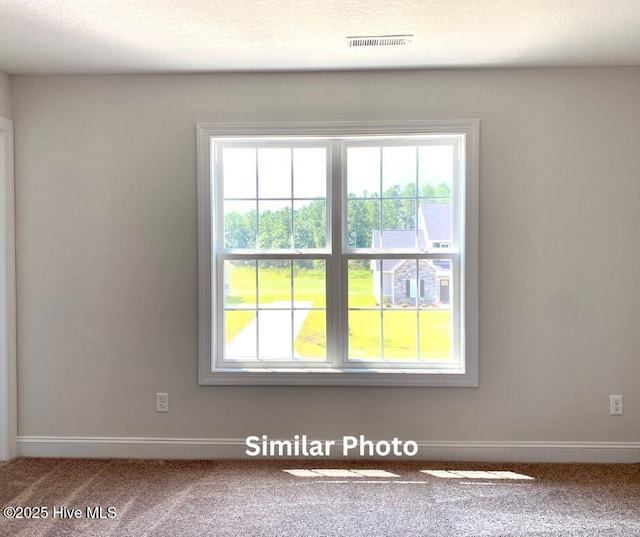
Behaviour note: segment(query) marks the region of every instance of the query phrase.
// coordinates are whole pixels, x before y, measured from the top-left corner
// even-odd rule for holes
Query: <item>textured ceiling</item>
[[[366,69],[375,68],[554,66],[583,65],[640,65],[640,0],[269,0],[0,0],[0,70],[12,74],[35,73],[86,73],[195,72],[269,70]],[[347,35],[414,34],[411,44],[404,47],[348,48]]]

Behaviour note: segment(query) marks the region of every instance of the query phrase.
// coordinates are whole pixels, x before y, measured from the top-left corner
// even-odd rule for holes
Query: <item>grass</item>
[[[242,330],[246,326],[255,318],[255,311],[245,310],[232,310],[226,312],[225,323],[225,330],[226,334],[225,339],[226,343],[231,342]]]
[[[372,272],[367,270],[351,270],[349,274],[349,308],[367,308],[371,309],[349,311],[349,354],[352,359],[381,358],[380,325],[384,330],[384,359],[416,360],[418,355],[423,359],[448,359],[451,351],[451,310],[446,310],[402,308],[398,307],[379,309],[372,294]],[[297,302],[308,302],[312,308],[325,308],[325,281],[324,270],[294,270],[293,290],[289,268],[259,267],[258,271],[259,297],[256,296],[256,267],[234,266],[230,271],[230,293],[226,302],[241,308],[245,305],[249,310],[236,309],[227,311],[225,320],[227,344],[255,317],[255,303],[266,304],[283,301],[291,303],[292,298]],[[326,341],[325,310],[309,311],[294,345],[295,352],[306,358],[321,358],[326,356]]]
[[[386,360],[416,360],[419,351],[419,358],[433,360],[449,358],[451,347],[450,338],[451,312],[447,310],[423,310],[391,308],[382,310],[349,311],[349,354],[352,359],[364,359],[379,358],[383,353]],[[382,323],[384,347],[381,350],[380,333]]]
[[[311,311],[307,316],[298,336],[294,344],[294,351],[303,357],[314,358],[322,358],[326,357],[326,316],[325,311]]]

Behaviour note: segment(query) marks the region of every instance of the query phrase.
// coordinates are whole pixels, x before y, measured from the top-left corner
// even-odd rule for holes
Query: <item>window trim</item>
[[[198,263],[199,295],[198,380],[200,385],[335,385],[358,386],[443,386],[478,387],[478,233],[479,211],[479,120],[427,120],[426,121],[334,123],[197,123],[197,142]],[[212,265],[215,237],[212,232],[215,207],[211,185],[212,164],[210,150],[212,138],[237,138],[269,136],[345,137],[406,136],[418,136],[427,134],[464,134],[465,156],[464,164],[465,189],[459,206],[465,210],[462,215],[464,247],[460,256],[460,309],[464,332],[461,343],[461,351],[464,355],[464,371],[452,373],[445,370],[388,369],[364,368],[343,369],[307,367],[303,369],[214,369],[212,356],[213,326],[212,305],[216,303],[218,286],[212,286]],[[342,232],[337,225],[340,215],[332,214],[334,232]],[[331,326],[339,320],[330,319]],[[335,328],[327,325],[327,331]]]

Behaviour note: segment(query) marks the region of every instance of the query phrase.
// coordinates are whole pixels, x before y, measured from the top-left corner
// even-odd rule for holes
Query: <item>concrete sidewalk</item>
[[[314,302],[294,302],[293,307],[298,309],[292,310],[290,301],[270,303],[271,308],[283,308],[281,309],[258,309],[258,319],[255,318],[226,345],[225,354],[226,358],[239,359],[256,358],[257,344],[259,342],[259,358],[269,360],[289,360],[300,355],[296,354],[292,355],[292,347],[309,312],[303,308],[311,308]]]

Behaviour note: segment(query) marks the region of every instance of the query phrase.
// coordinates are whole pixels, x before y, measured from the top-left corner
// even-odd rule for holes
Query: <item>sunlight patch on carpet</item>
[[[382,470],[356,470],[334,469],[316,469],[312,470],[304,469],[286,469],[282,471],[298,477],[355,477],[359,478],[366,477],[399,477],[399,476],[390,472]]]
[[[446,470],[420,470],[420,472],[436,477],[446,479],[498,479],[521,480],[534,480],[534,478],[526,475],[508,471],[470,471],[458,470],[454,471]]]

